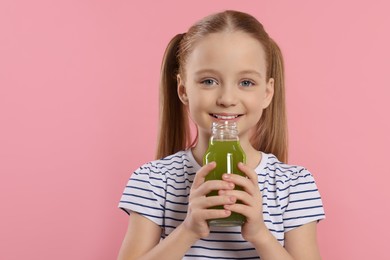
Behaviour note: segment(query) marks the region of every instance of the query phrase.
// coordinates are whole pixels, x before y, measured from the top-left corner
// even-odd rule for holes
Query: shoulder
[[[189,156],[189,152],[188,150],[184,150],[157,160],[150,162],[151,165],[162,169],[174,169],[178,167],[185,166],[191,166],[192,162],[190,160]]]
[[[271,154],[265,154],[266,159],[264,165],[264,172],[268,175],[276,179],[281,184],[288,184],[290,185],[294,183],[305,182],[309,180],[312,182],[314,181],[312,173],[302,166],[298,165],[284,163],[279,160],[275,155]]]
[[[188,151],[180,151],[176,153],[156,160],[145,163],[133,173],[137,175],[140,174],[142,175],[147,174],[151,176],[158,176],[163,177],[167,175],[176,175],[186,170],[194,167],[193,163],[189,157]]]
[[[309,170],[302,166],[283,163],[278,160],[275,156],[268,154],[268,158],[264,170],[267,174],[274,182],[275,190],[274,188],[275,198],[281,211],[286,232],[290,230],[312,221],[317,221],[325,218],[322,200],[313,175]]]
[[[309,170],[302,166],[284,163],[279,161],[274,155],[268,153],[266,162],[262,173],[260,173],[260,178],[264,178],[263,182],[267,184],[271,183],[276,197],[283,209],[285,209],[288,203],[295,201],[303,200],[301,201],[317,200],[319,205],[322,205],[321,197],[315,180],[313,175]]]
[[[131,175],[124,192],[125,198],[121,199],[124,201],[128,201],[131,195],[131,199],[137,198],[138,199],[142,198],[148,201],[158,201],[162,206],[169,188],[176,186],[172,183],[181,177],[184,178],[186,177],[183,170],[188,163],[187,155],[185,151],[181,151],[172,155],[156,160],[151,161],[144,164],[134,171]]]

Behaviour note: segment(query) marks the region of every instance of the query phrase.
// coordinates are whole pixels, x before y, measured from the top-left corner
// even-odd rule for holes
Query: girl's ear
[[[184,105],[187,105],[188,103],[188,99],[186,91],[186,87],[184,86],[184,82],[179,73],[177,76],[177,90],[178,96],[181,101]]]
[[[270,78],[267,83],[266,85],[266,89],[265,94],[263,105],[263,109],[267,108],[271,102],[274,94],[274,79],[272,78]]]

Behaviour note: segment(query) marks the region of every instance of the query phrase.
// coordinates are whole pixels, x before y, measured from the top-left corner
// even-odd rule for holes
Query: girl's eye
[[[240,82],[240,86],[247,87],[253,86],[255,84],[251,81],[249,80],[245,80]]]
[[[208,85],[206,86],[211,86],[217,84],[217,82],[215,80],[211,79],[206,79],[202,81],[201,80],[201,84]]]

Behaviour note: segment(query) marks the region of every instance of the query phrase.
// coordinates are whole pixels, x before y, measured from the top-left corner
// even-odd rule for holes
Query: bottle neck
[[[210,140],[213,141],[237,141],[239,140],[237,126],[236,122],[222,121],[220,122],[213,122],[212,127],[212,135]]]

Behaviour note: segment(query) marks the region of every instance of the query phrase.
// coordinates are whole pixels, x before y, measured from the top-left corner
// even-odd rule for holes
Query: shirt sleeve
[[[144,216],[160,226],[164,225],[163,223],[165,199],[166,181],[164,181],[164,177],[153,165],[149,163],[136,170],[131,176],[122,194],[118,207],[125,211],[127,213],[136,212]]]
[[[283,219],[284,231],[287,232],[295,228],[313,221],[318,221],[325,218],[325,214],[321,197],[313,176],[309,171],[303,168],[298,168],[297,171],[291,174],[288,181],[286,182],[287,186],[284,191],[286,194],[282,195],[284,199],[282,207],[283,213]]]

